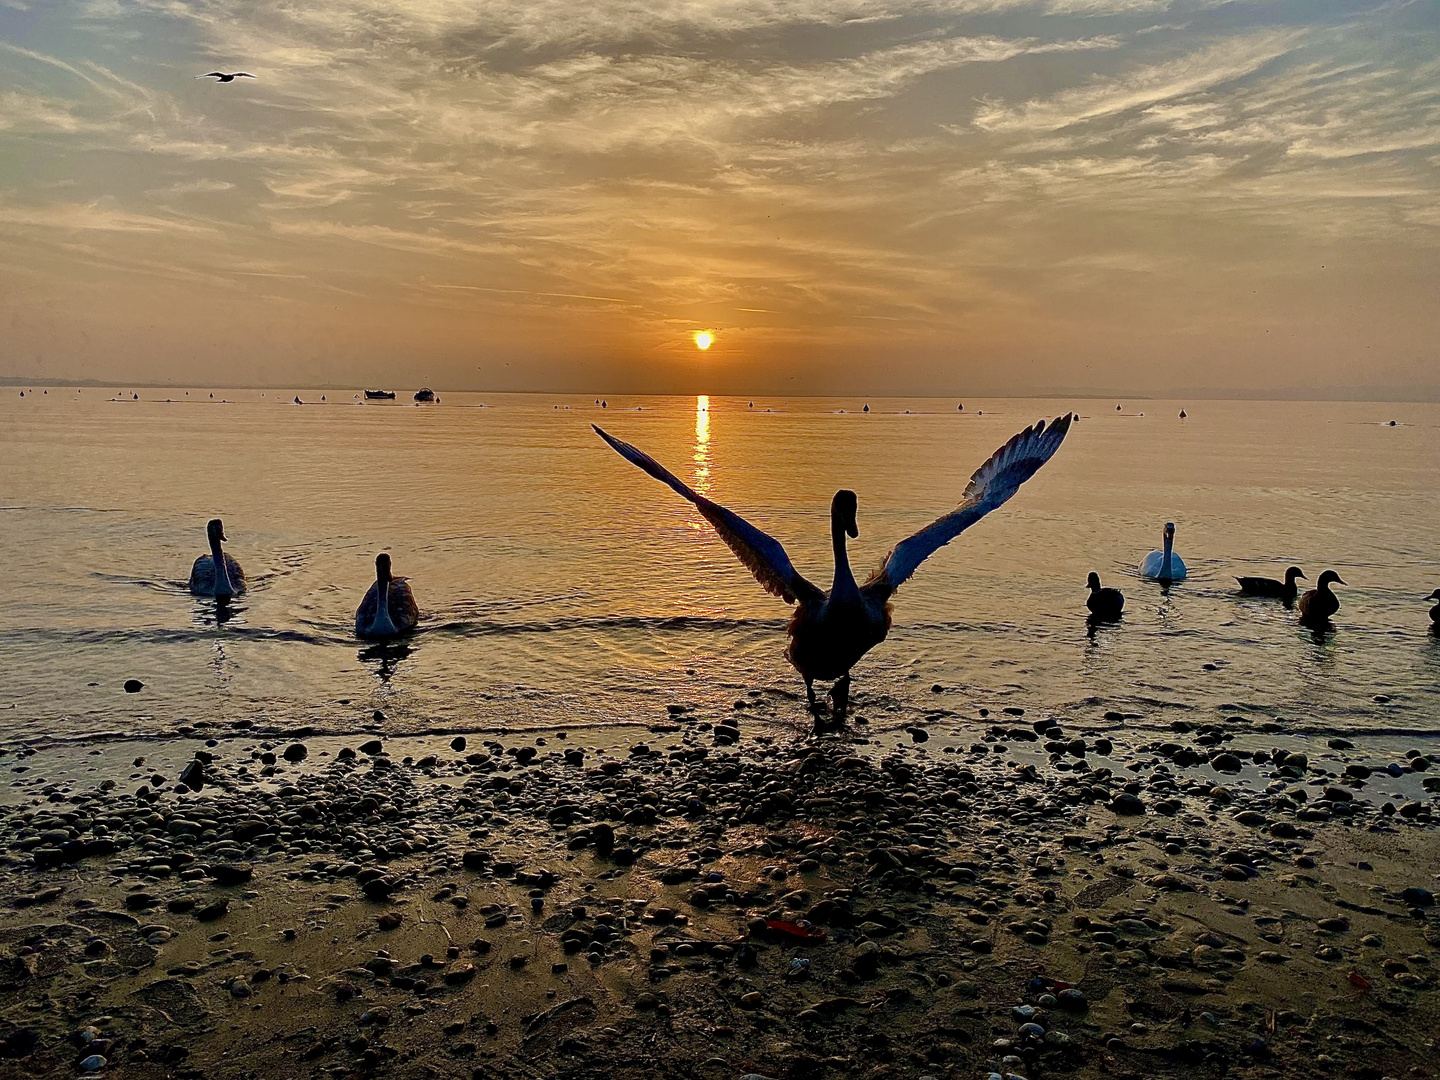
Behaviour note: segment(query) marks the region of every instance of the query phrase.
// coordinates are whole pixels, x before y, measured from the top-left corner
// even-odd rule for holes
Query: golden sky
[[[1352,3],[1068,0],[0,0],[0,375],[249,384],[431,384],[439,388],[705,392],[1026,393],[1062,388],[1158,393],[1199,389],[1379,388],[1440,394],[1440,1]],[[193,77],[215,69],[256,74],[225,85]]]

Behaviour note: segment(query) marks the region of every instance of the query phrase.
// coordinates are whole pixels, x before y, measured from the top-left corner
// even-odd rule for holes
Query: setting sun
[[[693,332],[693,339],[697,348],[703,351],[708,350],[714,341],[714,334],[706,330]]]

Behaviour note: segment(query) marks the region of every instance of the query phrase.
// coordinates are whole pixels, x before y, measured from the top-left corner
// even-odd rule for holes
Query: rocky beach
[[[351,732],[194,723],[170,738],[11,742],[0,762],[11,781],[0,821],[5,909],[0,919],[0,1076],[255,1077],[870,1077],[1433,1076],[1440,1028],[1440,921],[1435,906],[1440,756],[1421,745],[1385,761],[1341,738],[1301,738],[1267,717],[1150,725],[1142,715],[1040,716],[1020,709],[937,712],[927,723],[884,729],[883,710],[819,737],[776,722],[796,706],[755,693],[720,718],[675,702],[660,722],[603,728],[384,735],[384,716]]]

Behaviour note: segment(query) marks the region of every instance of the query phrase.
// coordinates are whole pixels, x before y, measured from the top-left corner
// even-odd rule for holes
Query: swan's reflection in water
[[[399,663],[410,656],[414,650],[410,644],[404,642],[388,641],[374,644],[361,649],[358,654],[358,659],[367,666],[374,666],[374,673],[382,683],[388,683],[396,672]]]
[[[199,627],[220,627],[244,614],[246,610],[245,603],[235,598],[213,597],[195,598],[192,613],[192,625]]]

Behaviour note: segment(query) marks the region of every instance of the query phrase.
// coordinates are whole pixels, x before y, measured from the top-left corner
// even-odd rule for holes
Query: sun
[[[692,337],[697,348],[702,351],[709,350],[715,339],[713,332],[706,330],[693,331]]]

